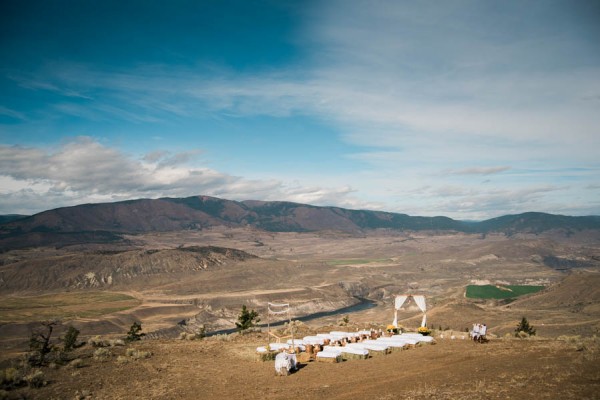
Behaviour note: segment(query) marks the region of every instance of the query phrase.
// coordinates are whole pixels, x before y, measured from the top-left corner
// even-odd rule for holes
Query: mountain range
[[[123,234],[133,234],[187,230],[199,230],[218,226],[231,227],[249,227],[270,232],[303,232],[330,231],[356,234],[375,229],[386,229],[402,231],[449,231],[484,234],[497,232],[509,235],[520,233],[539,233],[551,230],[561,230],[567,233],[589,229],[600,230],[600,216],[586,216],[576,217],[533,212],[503,216],[479,222],[455,220],[444,216],[426,217],[379,211],[355,210],[333,207],[323,207],[297,203],[277,201],[235,201],[206,196],[195,196],[184,198],[141,199],[109,203],[86,204],[49,210],[30,216],[0,216],[0,250],[45,245],[64,245],[93,242],[98,243],[121,241]]]

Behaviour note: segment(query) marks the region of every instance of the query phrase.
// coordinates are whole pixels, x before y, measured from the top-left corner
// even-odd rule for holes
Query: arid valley
[[[205,229],[124,235],[124,242],[15,249],[1,253],[0,292],[2,296],[0,339],[4,367],[11,367],[27,348],[28,338],[42,320],[60,320],[56,340],[68,325],[78,328],[84,341],[98,336],[109,339],[122,338],[132,323],[139,320],[147,336],[135,346],[151,353],[152,357],[124,363],[116,360],[124,348],[115,347],[109,360],[95,361],[89,344],[77,349],[85,367],[75,369],[64,366],[46,370],[47,384],[35,389],[24,387],[4,392],[6,398],[159,398],[284,398],[290,395],[301,398],[448,398],[513,398],[535,386],[537,398],[598,398],[600,383],[599,333],[600,327],[600,237],[598,231],[523,233],[513,235],[379,229],[360,233],[326,232],[270,232],[248,227],[216,227]],[[260,333],[220,335],[192,341],[178,339],[183,332],[232,330],[243,305],[258,312],[262,323],[267,321],[266,302],[290,303],[293,318],[340,309],[368,300],[375,305],[356,312],[336,314],[299,323],[297,335],[335,330],[385,329],[394,319],[394,296],[401,294],[425,295],[427,303],[427,320],[437,343],[368,360],[352,360],[337,364],[310,362],[289,377],[276,377],[271,362],[257,362],[255,348],[268,343],[265,326]],[[466,298],[467,285],[544,285],[540,292],[508,300]],[[413,303],[398,312],[399,325],[413,332],[421,323],[421,313]],[[463,337],[474,322],[487,323],[490,342],[476,345]],[[537,329],[537,335],[526,339],[514,338],[515,327],[523,316]]]

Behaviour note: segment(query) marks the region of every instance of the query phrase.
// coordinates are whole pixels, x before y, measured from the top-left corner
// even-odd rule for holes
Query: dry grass
[[[97,348],[94,352],[92,357],[96,360],[101,361],[105,361],[111,358],[112,354],[111,351],[105,348]]]
[[[126,294],[109,292],[69,292],[26,297],[4,296],[0,305],[0,323],[37,321],[48,319],[94,318],[135,307],[141,304],[139,300]]]
[[[286,377],[276,377],[272,361],[258,362],[254,356],[255,347],[264,343],[264,335],[236,336],[228,342],[213,340],[184,341],[178,340],[142,341],[133,348],[113,348],[114,356],[107,360],[96,360],[89,356],[95,351],[90,346],[77,350],[79,356],[87,359],[85,368],[79,368],[73,376],[73,369],[43,370],[48,385],[38,388],[11,389],[11,395],[32,398],[69,398],[76,392],[93,393],[94,399],[126,399],[134,392],[138,398],[166,399],[179,398],[204,398],[285,399],[293,392],[294,398],[363,399],[467,399],[472,398],[501,399],[522,397],[523,393],[535,393],[535,399],[594,399],[600,389],[600,361],[598,357],[586,358],[586,354],[598,354],[598,341],[594,338],[580,338],[589,348],[579,351],[566,341],[544,338],[537,340],[495,340],[483,345],[457,340],[440,340],[436,346],[425,346],[374,358],[336,363],[307,362],[296,372]],[[135,361],[135,354],[151,353],[151,358],[138,357]]]

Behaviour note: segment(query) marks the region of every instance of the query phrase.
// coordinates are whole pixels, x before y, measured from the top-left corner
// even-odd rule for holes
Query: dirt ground
[[[252,334],[227,340],[213,338],[193,341],[171,340],[144,340],[129,347],[152,352],[151,358],[118,362],[117,357],[126,353],[126,347],[112,347],[110,360],[99,361],[89,357],[94,350],[87,346],[79,350],[84,365],[77,369],[67,366],[56,369],[43,368],[47,385],[37,389],[23,388],[9,392],[9,398],[56,399],[88,398],[95,399],[230,399],[421,399],[425,397],[436,399],[506,399],[530,397],[537,399],[600,399],[600,373],[599,340],[595,338],[547,339],[495,339],[485,344],[477,344],[467,340],[438,338],[435,344],[421,346],[363,360],[351,360],[335,364],[312,361],[301,365],[298,371],[288,376],[275,376],[273,361],[256,361],[255,346],[266,344],[265,334]]]

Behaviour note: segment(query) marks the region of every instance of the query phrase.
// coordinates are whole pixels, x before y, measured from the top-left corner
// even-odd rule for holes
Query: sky
[[[131,1],[125,0],[7,0],[0,2],[0,214],[30,214],[65,206],[132,199],[206,195],[235,200],[289,201],[319,205],[478,220],[530,211],[570,215],[600,215],[600,2],[579,0],[508,1],[212,0]]]

